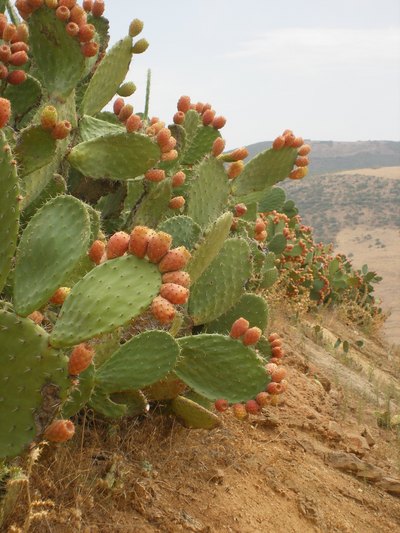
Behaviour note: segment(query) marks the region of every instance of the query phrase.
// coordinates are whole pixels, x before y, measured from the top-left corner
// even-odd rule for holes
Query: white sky
[[[148,39],[150,46],[145,54],[134,57],[129,78],[136,83],[138,90],[130,99],[138,112],[143,109],[147,67],[152,69],[152,90],[149,113],[171,123],[178,97],[186,93],[195,101],[211,102],[218,113],[229,119],[222,133],[229,146],[245,145],[274,138],[286,128],[292,128],[297,135],[316,140],[354,141],[359,140],[400,140],[400,0],[286,0],[282,1],[258,0],[171,0],[166,2],[158,0],[106,0],[106,16],[110,19],[112,43],[126,35],[130,20],[140,18],[145,24],[142,36]]]

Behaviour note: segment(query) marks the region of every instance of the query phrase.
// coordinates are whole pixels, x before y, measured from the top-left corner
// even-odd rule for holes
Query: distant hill
[[[367,141],[347,142],[325,141],[316,141],[306,140],[306,142],[312,145],[312,149],[310,167],[310,175],[315,175],[353,169],[398,166],[400,165],[400,142],[390,141]],[[266,141],[257,143],[247,146],[251,157],[271,146],[272,141]]]

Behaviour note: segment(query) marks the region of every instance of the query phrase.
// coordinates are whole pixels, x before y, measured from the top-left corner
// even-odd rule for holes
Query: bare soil
[[[212,533],[303,532],[390,533],[400,530],[400,443],[398,430],[379,426],[377,421],[400,413],[400,353],[389,349],[380,337],[371,338],[351,324],[347,325],[329,312],[295,321],[274,312],[272,328],[282,335],[286,347],[289,388],[278,405],[268,407],[259,415],[241,423],[225,412],[222,427],[210,432],[183,428],[173,419],[156,411],[141,419],[128,419],[112,426],[95,419],[90,412],[79,419],[76,438],[70,444],[43,448],[41,456],[32,467],[29,486],[30,504],[22,497],[7,532],[20,532],[25,521],[25,530],[34,533],[147,533],[204,532]],[[350,341],[349,352],[332,348],[338,337]],[[355,341],[364,341],[360,348]]]

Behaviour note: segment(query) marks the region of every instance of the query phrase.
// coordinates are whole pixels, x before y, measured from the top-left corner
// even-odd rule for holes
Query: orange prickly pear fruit
[[[72,128],[72,126],[70,122],[66,120],[63,121],[59,122],[55,125],[55,126],[52,131],[52,135],[54,139],[60,140],[65,139],[69,134]]]
[[[256,219],[255,228],[255,232],[258,233],[259,233],[265,230],[266,226],[266,224],[262,218],[258,218]]]
[[[130,235],[122,231],[113,234],[110,238],[106,246],[106,251],[107,259],[111,259],[123,256],[128,250],[130,239]]]
[[[295,161],[295,165],[299,167],[305,167],[309,165],[309,161],[308,157],[304,156],[298,156]]]
[[[34,311],[26,317],[30,319],[37,325],[41,324],[44,319],[44,315],[39,311],[38,310]]]
[[[70,375],[78,375],[88,368],[92,362],[95,352],[93,348],[89,344],[85,343],[81,343],[75,347],[71,353],[68,364],[68,371]]]
[[[257,414],[259,413],[261,409],[259,404],[258,404],[256,400],[248,400],[245,405],[245,410],[246,408],[247,413],[252,414]]]
[[[91,12],[93,5],[93,0],[83,0],[82,5],[83,8],[87,13]]]
[[[171,181],[172,187],[176,188],[181,186],[185,183],[186,177],[185,173],[182,171],[180,171],[178,172],[172,176]]]
[[[159,182],[165,179],[165,171],[161,169],[149,169],[145,174],[145,178],[150,181],[155,182]]]
[[[185,119],[185,115],[182,111],[178,111],[178,112],[174,114],[173,118],[173,122],[178,125],[179,125],[183,123]]]
[[[26,52],[26,51],[21,50],[12,54],[9,61],[11,65],[16,66],[21,66],[25,64],[28,60],[28,56]]]
[[[226,411],[229,407],[229,404],[227,400],[223,399],[219,399],[215,401],[214,406],[217,411],[222,412]]]
[[[244,405],[240,403],[237,403],[232,406],[234,417],[240,420],[245,420],[247,417],[248,419],[248,414]]]
[[[185,200],[183,196],[178,196],[172,198],[169,203],[169,207],[172,209],[178,209],[182,208],[185,204]]]
[[[292,179],[301,179],[305,177],[308,173],[308,167],[300,167],[293,170],[289,173],[289,178]]]
[[[208,126],[209,125],[213,122],[215,115],[215,111],[211,109],[208,109],[203,113],[202,118],[202,122],[204,126]]]
[[[56,10],[56,16],[59,20],[64,21],[68,21],[70,17],[70,10],[65,6],[59,6]]]
[[[85,58],[86,57],[94,57],[97,53],[99,49],[99,44],[93,41],[89,41],[91,42],[83,43],[81,46],[81,51]]]
[[[71,439],[75,432],[75,427],[72,421],[68,420],[55,420],[47,427],[44,433],[44,438],[50,442],[60,443]]]
[[[124,99],[122,98],[118,98],[114,101],[113,106],[113,108],[114,114],[118,116],[125,104]]]
[[[273,395],[280,394],[283,392],[284,392],[284,387],[280,384],[282,383],[270,382],[267,387],[266,392]]]
[[[167,300],[161,296],[156,296],[151,305],[151,311],[154,317],[162,324],[166,324],[170,323],[174,319],[176,312],[175,307]]]
[[[5,98],[0,98],[0,128],[3,128],[8,122],[10,118],[11,114],[11,105],[9,100]]]
[[[248,345],[252,345],[256,344],[259,340],[261,336],[262,332],[260,328],[256,327],[253,327],[248,329],[244,335],[243,340],[243,344],[247,346]]]
[[[171,283],[177,284],[187,288],[189,287],[191,282],[189,273],[179,270],[177,271],[167,272],[162,276],[162,280],[164,284]]]
[[[106,246],[104,242],[100,240],[95,240],[92,244],[89,250],[88,254],[91,261],[98,265],[100,262],[105,252],[105,248]]]
[[[122,122],[125,122],[132,114],[134,110],[132,105],[130,104],[125,104],[121,109],[118,115],[118,119]]]
[[[161,296],[173,304],[182,304],[186,303],[189,297],[189,290],[186,288],[180,285],[172,283],[166,283],[161,286],[160,292],[160,296]]]
[[[50,302],[57,305],[62,305],[67,297],[71,290],[71,288],[67,287],[59,287],[55,292],[50,299]]]
[[[235,215],[238,217],[242,216],[247,213],[247,208],[245,204],[243,203],[238,203],[240,204],[236,204],[234,210],[235,208]]]
[[[101,17],[103,14],[105,9],[104,0],[94,0],[92,8],[92,13],[94,17]]]
[[[308,155],[311,151],[311,146],[307,144],[303,144],[299,149],[298,151],[298,155],[300,156],[304,156]]]
[[[178,101],[177,106],[178,111],[185,113],[190,109],[191,101],[189,96],[181,96]]]
[[[230,179],[234,179],[238,177],[240,175],[244,168],[244,162],[240,160],[241,161],[236,161],[230,164],[227,171],[228,177]]]
[[[169,251],[162,259],[159,264],[159,269],[161,273],[172,271],[180,270],[187,264],[191,257],[190,253],[184,246],[180,246]]]
[[[237,339],[244,335],[249,328],[249,322],[245,319],[243,317],[239,317],[233,324],[230,331],[230,337]]]
[[[95,34],[95,27],[91,24],[83,24],[79,27],[78,40],[83,43],[88,42],[92,40]],[[123,106],[121,106],[121,108],[117,114],[120,112]],[[122,99],[118,99],[116,100],[120,100],[124,101]],[[114,107],[114,111],[115,113],[115,109]]]
[[[74,22],[69,22],[66,26],[66,30],[67,34],[73,37],[77,36],[79,32],[79,26]]]
[[[19,85],[25,82],[27,77],[26,73],[22,70],[15,70],[11,72],[10,72],[7,77],[7,82],[10,84],[15,85]]]
[[[149,242],[151,237],[156,233],[151,229],[145,226],[135,226],[130,234],[130,238],[128,250],[129,252],[139,258],[143,258],[146,254]]]
[[[165,256],[169,249],[172,243],[172,236],[169,234],[161,231],[152,235],[149,240],[147,250],[147,256],[151,263],[159,263],[161,259]]]
[[[127,120],[125,124],[127,132],[130,133],[138,131],[142,126],[142,121],[139,115],[133,114],[127,119]]]
[[[271,374],[271,378],[273,382],[279,383],[286,377],[287,373],[286,369],[282,366],[280,366]]]
[[[295,137],[294,142],[293,140],[292,147],[295,148],[300,148],[304,143],[304,141],[302,137]]]
[[[294,140],[295,142],[295,137],[293,133],[287,132],[289,133],[284,134],[285,142],[285,146],[289,147],[293,146]]]
[[[256,401],[260,407],[264,407],[270,403],[270,397],[268,393],[266,392],[260,392],[256,397]]]
[[[213,142],[212,151],[212,155],[215,157],[217,157],[222,154],[225,148],[225,140],[220,137],[219,137]]]
[[[217,116],[213,119],[212,123],[212,127],[219,130],[220,129],[221,129],[225,126],[226,122],[226,118],[222,116]]]
[[[268,337],[268,341],[271,342],[273,342],[275,340],[280,339],[280,338],[279,334],[275,333],[271,333]]]
[[[285,145],[285,137],[283,136],[278,136],[273,142],[272,147],[274,150],[278,150],[282,149]]]
[[[178,152],[174,149],[171,150],[165,153],[162,153],[161,160],[164,161],[170,161],[175,160],[178,156]]]
[[[236,149],[232,152],[226,155],[229,156],[229,161],[237,161],[245,159],[247,156],[248,158],[248,151],[245,147],[241,147]]]

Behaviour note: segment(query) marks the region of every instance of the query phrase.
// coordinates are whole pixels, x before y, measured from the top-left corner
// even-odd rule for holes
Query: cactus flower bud
[[[143,29],[144,25],[144,24],[141,20],[137,19],[134,19],[131,23],[129,27],[129,34],[131,37],[135,37],[141,33]]]

